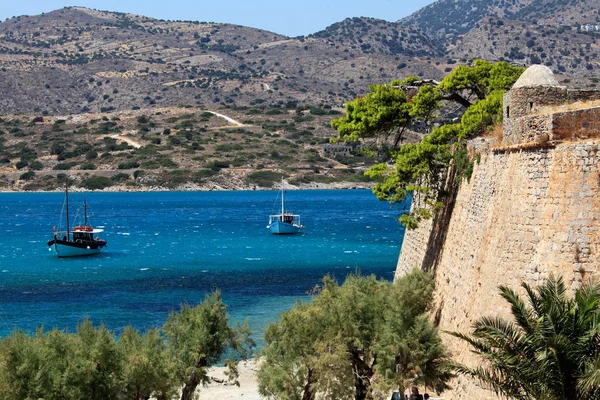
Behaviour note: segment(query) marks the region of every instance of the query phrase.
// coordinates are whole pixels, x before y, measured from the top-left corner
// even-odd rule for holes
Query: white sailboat
[[[285,194],[284,185],[282,179],[281,190],[281,214],[274,214],[269,216],[269,222],[267,226],[271,233],[276,234],[292,234],[297,233],[300,229],[304,228],[300,221],[300,215],[287,212],[285,212],[285,207],[284,198]]]

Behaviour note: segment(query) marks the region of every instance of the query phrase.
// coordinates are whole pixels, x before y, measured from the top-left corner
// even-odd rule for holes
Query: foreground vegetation
[[[472,367],[452,361],[430,316],[433,294],[433,277],[419,270],[414,270],[394,284],[368,276],[350,275],[341,286],[328,276],[315,289],[309,302],[296,304],[264,331],[265,345],[259,354],[258,387],[260,394],[270,399],[307,400],[322,398],[366,400],[386,398],[391,391],[405,392],[407,388],[417,385],[440,393],[446,389],[453,374],[467,374],[497,394],[515,400],[592,400],[600,397],[600,283],[587,282],[571,296],[561,278],[552,277],[535,289],[523,283],[526,300],[509,287],[500,287],[500,294],[511,305],[512,319],[485,316],[474,323],[472,334],[450,333],[469,344],[481,358],[480,366]],[[172,312],[163,326],[142,333],[128,326],[118,337],[103,326],[95,327],[86,318],[73,334],[55,329],[47,332],[41,328],[32,336],[18,330],[0,341],[0,398],[19,400],[137,399],[152,396],[158,400],[194,400],[199,385],[209,384],[208,369],[224,361],[231,382],[238,380],[237,360],[250,358],[254,346],[247,325],[229,326],[227,309],[216,291],[195,307],[184,304],[178,312]]]
[[[266,397],[284,399],[314,399],[321,395],[338,399],[375,399],[393,389],[401,389],[414,384],[426,385],[439,391],[443,390],[450,375],[439,368],[448,357],[437,330],[431,323],[427,315],[433,295],[433,280],[429,274],[416,270],[395,284],[378,280],[373,276],[350,275],[341,286],[327,276],[316,289],[309,303],[298,303],[290,310],[282,314],[280,321],[269,326],[264,334],[266,345],[259,355],[263,358],[258,376],[260,392]],[[136,399],[151,395],[159,400],[192,399],[198,386],[209,384],[208,369],[222,361],[229,369],[228,378],[235,383],[237,376],[237,360],[249,358],[254,345],[247,326],[229,327],[226,308],[218,292],[210,295],[198,306],[183,305],[179,312],[172,312],[163,327],[150,329],[143,334],[128,326],[118,338],[104,326],[94,327],[89,320],[82,321],[74,334],[56,329],[46,332],[40,328],[34,337],[18,330],[0,342],[0,398],[19,400],[40,399]]]
[[[587,283],[570,295],[562,278],[552,277],[540,286],[533,288],[523,282],[522,286],[526,294],[525,300],[511,288],[501,287],[500,292],[511,308],[512,320],[496,317],[484,317],[474,323],[472,335],[453,334],[469,343],[473,351],[483,359],[484,363],[478,367],[455,364],[454,370],[473,377],[497,394],[510,399],[525,400],[591,400],[600,398],[600,285],[597,281]]]
[[[309,303],[298,303],[289,311],[283,314],[277,323],[269,325],[265,333],[266,346],[262,353],[264,360],[258,374],[260,393],[266,397],[290,400],[309,400],[319,398],[344,399],[367,399],[384,398],[392,390],[403,391],[413,385],[423,385],[442,393],[451,375],[442,368],[449,355],[442,344],[437,328],[433,326],[426,312],[430,310],[433,297],[433,279],[429,274],[415,270],[394,284],[378,280],[373,276],[365,277],[350,275],[341,286],[327,276],[316,289]]]
[[[229,368],[229,378],[233,381],[237,379],[236,359],[248,357],[254,344],[250,337],[250,332],[245,324],[233,328],[228,325],[228,314],[219,292],[207,296],[204,302],[195,307],[183,304],[179,312],[172,312],[164,326],[159,329],[150,329],[143,334],[128,326],[118,338],[104,326],[95,327],[87,319],[78,326],[75,334],[55,329],[46,333],[41,327],[34,337],[18,330],[0,342],[0,398],[16,400],[42,399],[49,400],[75,400],[138,399],[152,395],[159,400],[174,399],[182,388],[181,400],[191,400],[198,385],[208,383],[207,370],[225,357],[225,363]]]

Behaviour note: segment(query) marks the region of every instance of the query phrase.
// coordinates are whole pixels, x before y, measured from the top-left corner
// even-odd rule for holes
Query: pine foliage
[[[494,63],[477,59],[471,67],[463,65],[456,68],[440,82],[409,77],[401,81],[393,81],[388,85],[373,85],[367,95],[346,104],[346,116],[333,120],[332,125],[339,133],[337,140],[352,142],[377,139],[378,152],[387,156],[385,161],[370,168],[365,174],[378,181],[373,190],[378,199],[394,203],[401,202],[409,195],[413,195],[413,207],[411,212],[401,216],[399,220],[409,229],[415,229],[421,221],[432,217],[442,205],[441,198],[445,193],[445,173],[450,164],[461,165],[457,176],[470,178],[472,163],[464,163],[465,157],[466,141],[485,132],[495,124],[500,124],[502,117],[502,95],[507,91],[523,72],[523,68],[512,66],[504,62]],[[435,117],[445,123],[435,128],[418,143],[401,145],[406,130],[416,121],[426,124]],[[442,104],[453,102],[465,108],[459,123],[452,122],[437,115]],[[413,96],[407,96],[407,92],[417,90]],[[455,160],[457,153],[461,160]]]

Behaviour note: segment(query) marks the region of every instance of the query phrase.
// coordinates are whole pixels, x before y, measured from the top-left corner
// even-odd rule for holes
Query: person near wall
[[[421,394],[420,395],[417,387],[412,387],[411,392],[411,396],[410,394],[409,400],[424,400],[423,396]]]

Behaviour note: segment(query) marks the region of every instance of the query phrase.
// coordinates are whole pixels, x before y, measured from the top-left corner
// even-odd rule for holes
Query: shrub
[[[101,190],[107,187],[110,187],[114,185],[114,181],[106,177],[93,175],[86,179],[82,181],[81,186],[87,189],[92,190]]]
[[[85,163],[80,166],[80,169],[85,170],[94,170],[98,167],[93,163]]]
[[[272,187],[275,183],[280,181],[285,175],[279,172],[268,170],[262,170],[250,173],[245,179],[246,183],[254,184],[263,187]]]
[[[127,162],[120,163],[117,168],[120,169],[132,169],[139,168],[140,166],[140,164],[136,161],[125,161]]]
[[[322,108],[318,107],[313,107],[309,109],[310,113],[310,114],[317,115],[327,115],[328,113],[328,111]]]
[[[141,165],[143,168],[150,169],[156,169],[161,167],[168,168],[173,168],[177,167],[177,164],[167,157],[163,157],[161,158],[160,158],[145,162]]]
[[[238,144],[225,144],[221,145],[218,145],[214,147],[215,152],[222,152],[226,153],[234,151],[238,151],[243,150],[243,146],[242,146]]]
[[[42,163],[38,161],[34,161],[29,164],[29,168],[33,170],[42,170],[44,167]]]
[[[204,178],[210,177],[215,175],[217,172],[210,169],[200,169],[202,170],[198,170],[195,174],[195,178],[200,179],[200,180]]]
[[[149,122],[149,118],[148,117],[144,115],[141,115],[137,117],[137,122],[140,124],[145,124]]]
[[[19,179],[21,180],[25,180],[26,181],[31,179],[35,176],[35,172],[33,171],[29,171],[20,175]]]
[[[21,169],[27,166],[28,164],[28,162],[24,160],[20,160],[20,161],[15,164],[17,165],[15,165],[17,169]]]
[[[119,173],[109,178],[114,182],[119,182],[129,180],[129,174],[123,173]]]
[[[311,115],[304,116],[302,115],[297,115],[294,119],[295,122],[298,123],[306,122],[310,122],[314,120],[314,117]]]
[[[78,164],[74,162],[68,162],[66,163],[59,163],[52,169],[55,170],[68,170]]]
[[[230,164],[228,162],[224,161],[213,161],[207,165],[207,169],[208,168],[214,171],[219,171],[223,168],[229,168]]]

